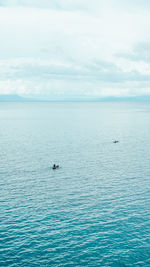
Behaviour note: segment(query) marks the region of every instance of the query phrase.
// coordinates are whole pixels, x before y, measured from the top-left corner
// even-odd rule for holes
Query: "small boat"
[[[114,141],[112,142],[114,143],[118,143],[120,141],[116,140]]]
[[[52,168],[54,171],[54,169],[58,169],[59,167],[59,165],[54,164]]]

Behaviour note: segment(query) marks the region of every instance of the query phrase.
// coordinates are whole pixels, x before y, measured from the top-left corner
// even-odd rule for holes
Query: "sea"
[[[0,103],[0,266],[18,267],[75,266],[99,266],[122,267],[138,266],[145,267],[150,266],[150,102],[23,102],[8,102]],[[57,164],[61,167],[53,171],[53,164]],[[116,139],[119,143],[113,143]]]

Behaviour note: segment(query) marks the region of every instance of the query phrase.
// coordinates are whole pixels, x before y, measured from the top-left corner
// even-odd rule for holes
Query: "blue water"
[[[109,266],[150,266],[150,103],[141,103],[0,103],[0,234],[0,266]],[[62,167],[56,171],[50,168],[54,162]],[[115,138],[121,141],[116,144],[112,143]]]

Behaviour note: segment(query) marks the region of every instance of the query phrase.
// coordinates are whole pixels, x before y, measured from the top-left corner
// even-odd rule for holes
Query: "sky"
[[[25,96],[29,96],[66,97],[102,97],[113,96],[122,97],[131,96],[150,95],[150,0],[32,0],[0,0],[0,94],[17,94]]]

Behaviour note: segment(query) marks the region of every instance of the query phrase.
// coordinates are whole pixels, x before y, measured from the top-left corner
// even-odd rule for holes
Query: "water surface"
[[[143,266],[150,266],[150,248],[149,244],[150,232],[150,111],[150,102],[139,103],[52,103],[0,103],[0,211],[0,266]],[[55,171],[51,169],[52,163],[57,163],[62,167]],[[115,145],[112,141],[116,139],[121,141]]]

